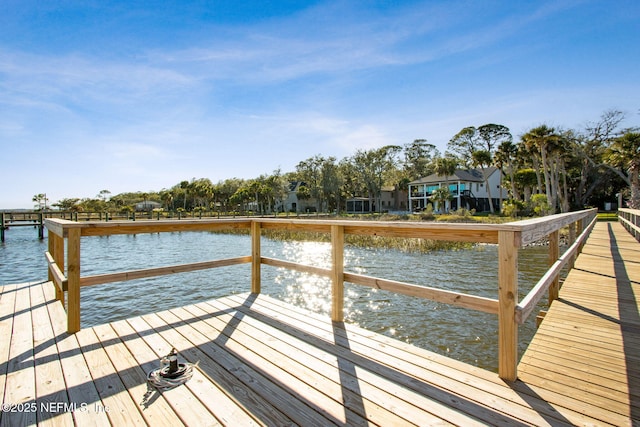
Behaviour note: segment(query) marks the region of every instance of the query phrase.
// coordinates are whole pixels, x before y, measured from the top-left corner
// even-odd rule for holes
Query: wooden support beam
[[[49,241],[50,247],[53,251],[51,252],[53,256],[55,262],[60,269],[64,276],[65,260],[65,252],[64,238],[55,234],[49,230]],[[65,291],[56,290],[56,297],[64,306],[65,302]]]
[[[44,218],[43,213],[39,213],[38,216],[38,236],[39,240],[43,240],[44,238]]]
[[[559,231],[557,230],[549,234],[548,259],[548,264],[551,268],[555,264],[559,257]],[[559,277],[556,275],[549,288],[548,297],[548,304],[551,305],[551,303],[559,297]]]
[[[332,270],[331,274],[332,284],[332,321],[341,322],[344,320],[344,227],[340,225],[331,225],[332,257]]]
[[[539,328],[547,313],[547,311],[540,311],[538,315],[536,317],[536,328]]]
[[[583,232],[585,228],[585,224],[589,224],[584,219],[584,218],[582,218],[577,221],[576,222],[577,234],[579,235]],[[584,241],[579,247],[577,253],[578,256],[581,253],[584,246]]]
[[[499,361],[498,372],[501,379],[514,382],[517,378],[518,346],[518,325],[516,321],[516,306],[518,302],[518,251],[520,244],[520,236],[518,232],[508,231],[499,232],[498,263],[499,303],[498,324],[498,354]]]
[[[576,240],[577,233],[576,232],[576,223],[574,222],[569,225],[569,246],[573,245],[573,244]],[[576,255],[572,255],[569,265],[569,268],[572,269],[574,268],[576,257]]]
[[[67,332],[71,334],[80,331],[80,240],[81,230],[78,228],[68,228],[67,255],[67,268],[68,290],[67,323]]]
[[[51,255],[55,263],[54,253],[55,251],[54,249],[54,245],[53,236],[55,236],[54,232],[48,231],[48,251]],[[48,272],[48,281],[52,281],[53,277],[51,269],[49,267]]]
[[[252,267],[251,271],[251,293],[260,293],[261,289],[261,250],[260,246],[261,238],[261,224],[257,221],[253,221],[251,224],[252,259],[251,263]]]

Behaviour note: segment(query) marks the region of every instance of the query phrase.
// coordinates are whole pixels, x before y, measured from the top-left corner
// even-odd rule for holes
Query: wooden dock
[[[11,227],[31,226],[38,229],[38,237],[40,240],[44,239],[44,216],[42,213],[15,215],[10,212],[0,212],[0,242],[5,242],[5,232]]]
[[[615,425],[640,425],[640,245],[618,222],[601,222],[596,225],[575,264],[575,268],[570,271],[560,291],[560,298],[553,303],[519,364],[518,370],[519,380],[551,405],[559,405]]]
[[[192,425],[276,425],[381,425],[491,425],[502,426],[537,425],[637,425],[640,421],[640,380],[638,298],[640,290],[640,246],[616,223],[598,223],[576,263],[519,366],[519,379],[513,383],[501,380],[498,375],[357,327],[316,315],[261,294],[241,294],[80,330],[75,334],[67,334],[66,314],[51,282],[3,286],[0,300],[0,389],[2,393],[1,426],[46,425]],[[145,377],[173,347],[184,360],[196,364],[193,377],[184,385],[161,393],[149,386]]]

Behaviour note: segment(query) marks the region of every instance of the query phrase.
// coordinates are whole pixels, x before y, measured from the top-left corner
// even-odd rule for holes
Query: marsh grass
[[[426,253],[434,251],[449,250],[459,250],[472,248],[474,244],[465,242],[456,242],[417,238],[403,238],[376,236],[359,235],[345,235],[345,244],[349,246],[362,248],[385,249],[392,249],[405,252]],[[331,242],[331,237],[329,233],[310,232],[286,230],[262,230],[261,233],[263,237],[274,240],[281,241],[296,241]],[[218,233],[245,235],[249,234],[249,230],[225,230]]]
[[[426,253],[436,251],[469,249],[474,247],[474,243],[445,241],[417,238],[401,238],[363,235],[345,235],[345,244],[354,247],[380,249],[392,249],[405,252]],[[489,215],[476,214],[472,211],[460,210],[448,214],[434,215],[435,222],[462,223],[484,223],[497,224],[514,221],[514,218]],[[296,241],[331,242],[330,233],[324,233],[284,230],[262,230],[262,236],[269,239],[283,241]],[[412,214],[399,215],[385,214],[378,215],[351,215],[340,218],[361,221],[406,221],[425,222],[424,216]],[[568,239],[568,228],[566,227],[560,231],[561,244],[565,244]],[[249,230],[229,230],[218,232],[231,234],[248,235]],[[549,242],[546,238],[531,245],[544,245]]]
[[[364,248],[393,249],[408,252],[420,252],[424,253],[441,250],[454,250],[467,249],[473,247],[472,243],[442,241],[418,238],[401,238],[361,235],[345,235],[345,245]],[[301,241],[330,242],[332,237],[327,233],[319,233],[303,232],[283,230],[263,230],[263,236],[270,239],[286,241]]]

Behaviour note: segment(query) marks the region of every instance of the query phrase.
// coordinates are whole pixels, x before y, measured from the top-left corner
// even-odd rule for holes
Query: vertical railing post
[[[518,300],[518,250],[520,246],[520,232],[508,231],[499,231],[499,241],[498,254],[499,258],[498,265],[499,298],[498,327],[498,353],[498,372],[501,379],[509,381],[515,381],[517,377],[518,345],[518,325],[515,317]]]
[[[576,222],[577,234],[578,235],[582,234],[585,228],[585,220],[586,219],[582,218]],[[577,255],[581,253],[583,249],[584,243],[584,242],[578,247],[577,254]]]
[[[560,255],[559,250],[559,229],[549,234],[549,242],[548,263],[550,267],[557,261]],[[548,295],[548,301],[549,307],[554,300],[558,299],[560,286],[559,285],[559,276],[556,276],[554,280],[551,284],[549,288]]]
[[[48,252],[53,256],[55,261],[55,253],[54,238],[55,234],[50,230],[48,232]],[[48,280],[49,281],[53,281],[53,275],[50,268],[47,268]],[[57,286],[55,286],[56,290],[56,298],[59,299],[58,296],[58,291]]]
[[[56,264],[64,274],[65,265],[64,267],[64,239],[61,237],[50,231],[48,231],[48,249]],[[64,290],[59,289],[58,286],[55,286],[56,294],[56,299],[60,301],[64,305],[65,301],[65,297]],[[48,276],[48,281],[53,279],[51,271],[49,269]]]
[[[331,225],[332,259],[332,269],[331,273],[332,287],[332,312],[331,316],[333,321],[340,322],[344,321],[344,227],[339,225]]]
[[[260,222],[253,220],[251,224],[252,259],[251,292],[256,294],[261,292],[261,251],[260,247],[261,235],[261,226]]]
[[[81,228],[68,228],[67,255],[68,304],[67,307],[67,333],[74,333],[80,330],[80,244]]]
[[[38,213],[38,236],[39,240],[43,240],[44,238],[44,216],[42,212]]]
[[[576,223],[574,222],[569,225],[569,240],[568,245],[570,246],[574,244],[576,240],[577,236],[576,229]],[[574,255],[576,254],[572,255],[569,264],[569,269],[573,269],[575,265],[576,255]]]

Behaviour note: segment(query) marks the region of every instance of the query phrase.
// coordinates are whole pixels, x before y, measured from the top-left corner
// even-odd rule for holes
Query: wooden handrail
[[[353,273],[344,272],[343,279],[346,282],[420,298],[427,299],[456,306],[494,314],[498,314],[498,300],[430,287],[412,284],[404,282],[384,279]],[[265,257],[261,257],[261,264],[282,268],[285,268],[303,273],[312,274],[322,277],[331,278],[332,269],[305,265],[289,261]]]
[[[234,229],[243,229],[247,230],[250,228],[252,221],[248,219],[201,220],[141,220],[133,222],[127,221],[121,221],[99,222],[92,221],[86,222],[77,222],[61,219],[45,219],[45,225],[49,231],[61,237],[67,237],[69,230],[79,229],[81,236],[102,236],[126,234],[137,234],[166,232],[199,231],[212,231]]]
[[[266,265],[272,266],[278,268],[283,268],[309,274],[318,275],[316,276],[331,278],[331,269],[312,266],[284,260],[266,257],[261,257],[260,263]]]
[[[622,208],[618,210],[618,220],[625,228],[631,234],[640,242],[640,210],[633,209]]]
[[[332,284],[332,320],[343,321],[344,282],[380,289],[498,315],[499,329],[498,345],[500,378],[514,381],[517,377],[517,346],[518,326],[531,312],[544,293],[557,278],[561,268],[569,262],[579,250],[590,230],[585,230],[567,252],[558,259],[552,259],[550,269],[527,296],[518,304],[518,251],[522,246],[551,235],[551,258],[557,258],[557,234],[562,227],[570,226],[570,235],[575,237],[575,223],[582,232],[584,220],[588,218],[593,226],[596,209],[582,211],[502,224],[464,224],[370,221],[251,218],[184,220],[154,220],[95,222],[77,222],[51,218],[44,220],[50,237],[49,251],[46,255],[51,277],[58,288],[67,290],[68,301],[68,333],[74,333],[80,329],[80,288],[86,286],[247,263],[251,263],[251,292],[260,293],[260,268],[262,264],[285,268],[331,278]],[[344,271],[344,237],[349,234],[498,244],[498,300],[451,291],[357,274]],[[213,231],[226,229],[247,230],[251,236],[251,255],[241,257],[81,277],[80,272],[80,237],[162,232]],[[332,268],[322,268],[261,256],[260,243],[262,229],[267,230],[285,230],[326,233],[331,235]],[[63,239],[67,239],[67,256],[65,259]],[[61,266],[67,260],[66,278]],[[64,299],[64,293],[58,297]]]
[[[80,287],[91,286],[107,283],[124,281],[188,272],[247,263],[251,262],[251,256],[240,257],[218,260],[200,262],[153,268],[127,271],[123,272],[96,275],[80,277]]]
[[[68,281],[64,274],[60,269],[57,264],[50,252],[46,251],[45,256],[48,266],[50,272],[52,276],[52,280],[58,289],[58,290],[63,292],[67,291],[68,285]]]
[[[352,273],[344,273],[344,280],[351,283],[367,286],[373,288],[430,300],[451,305],[493,314],[498,314],[498,300],[494,299],[424,286],[416,285],[398,281],[383,279]]]
[[[561,271],[571,260],[577,253],[583,244],[597,222],[597,218],[593,218],[590,224],[569,248],[565,252],[562,256],[557,259],[538,282],[516,307],[516,320],[519,324],[523,324],[535,308],[544,295],[548,290],[553,281],[557,278]]]
[[[595,217],[598,209],[592,209],[575,212],[570,212],[544,217],[536,218],[504,224],[503,226],[514,226],[521,234],[521,244],[526,245],[543,239],[550,234],[578,221],[588,217]]]

